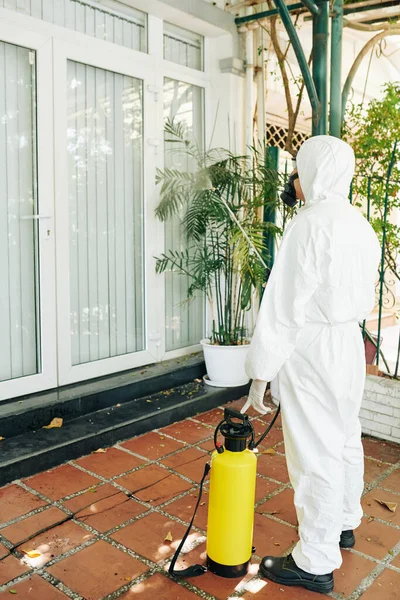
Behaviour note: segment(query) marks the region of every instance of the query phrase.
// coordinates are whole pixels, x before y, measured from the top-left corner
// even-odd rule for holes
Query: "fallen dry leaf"
[[[91,493],[97,493],[97,489],[93,488],[88,491]]]
[[[106,449],[100,448],[96,450],[92,453],[106,453],[107,451]]]
[[[146,400],[147,403],[151,403],[153,401],[149,399]]]
[[[49,425],[42,427],[46,429],[57,428],[61,428],[63,425],[63,419],[61,418],[54,418]]]
[[[196,379],[198,378],[194,379],[194,382],[198,383],[202,383],[202,380],[200,379]]]
[[[280,543],[274,543],[275,546],[280,546]]]
[[[120,407],[121,405],[122,404],[117,404],[116,407]]]
[[[375,520],[376,519],[372,516],[370,517],[369,517],[367,522],[369,523]]]
[[[22,553],[27,556],[27,557],[32,559],[37,558],[41,556],[40,552],[38,552],[34,550],[29,551],[21,550]]]
[[[203,502],[202,502],[201,501],[200,506],[203,506],[207,503]]]
[[[274,455],[276,454],[276,452],[273,448],[269,448],[261,452],[261,454]]]
[[[164,540],[166,542],[172,542],[173,540],[171,532],[169,531]]]
[[[17,591],[13,589],[10,589],[9,592],[11,594],[17,594]]]
[[[130,577],[125,577],[126,582],[127,581],[131,581],[133,579]]]
[[[390,502],[374,498],[375,502],[376,501],[383,506],[384,506],[390,510],[391,512],[395,513],[398,506],[398,504],[393,502]]]
[[[371,538],[366,538],[366,540],[370,542],[371,540]]]
[[[160,436],[160,439],[163,440],[166,438],[164,436]]]
[[[5,438],[0,436],[0,441],[4,440]]]

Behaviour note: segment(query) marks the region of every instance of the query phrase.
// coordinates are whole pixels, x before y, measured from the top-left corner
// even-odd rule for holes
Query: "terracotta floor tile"
[[[189,444],[194,444],[207,438],[213,434],[212,430],[201,424],[193,421],[187,420],[175,423],[160,430],[161,436],[164,432],[182,442],[185,442]]]
[[[368,437],[363,438],[363,443],[365,456],[370,457],[386,462],[394,464],[400,460],[400,452],[399,445],[394,443],[388,442],[379,441]]]
[[[400,493],[400,469],[397,469],[390,475],[386,478],[382,480],[379,484],[380,487],[389,489],[394,491],[395,492]]]
[[[376,566],[376,563],[366,559],[348,551],[342,551],[343,562],[341,568],[335,571],[334,574],[335,583],[334,592],[342,595],[347,598],[359,585],[364,578],[369,575]]]
[[[210,572],[207,572],[200,577],[188,578],[187,580],[206,592],[213,595],[220,600],[224,600],[236,590],[253,576],[252,572],[244,577],[231,579],[219,577]],[[182,569],[193,564],[206,564],[206,545],[202,544],[189,553],[181,556],[176,565],[176,569]],[[165,568],[167,571],[169,564]]]
[[[221,408],[217,408],[210,411],[197,415],[193,418],[203,423],[208,425],[217,426],[220,421],[224,419],[224,412]]]
[[[297,531],[293,528],[279,523],[257,513],[255,514],[254,535],[254,545],[256,548],[256,554],[261,557],[266,555],[279,556],[285,553],[298,539]]]
[[[142,582],[133,586],[130,591],[122,595],[119,600],[133,600],[137,598],[141,600],[195,600],[198,596],[159,573],[158,573]]]
[[[89,490],[73,498],[64,502],[64,506],[74,513],[78,512],[93,505],[95,503],[105,498],[109,498],[119,494],[120,492],[117,488],[109,484],[102,484],[92,488]]]
[[[391,563],[391,565],[396,566],[394,567],[400,568],[400,554],[398,554],[393,560]]]
[[[172,456],[162,459],[161,463],[168,467],[176,470],[177,467],[191,463],[196,460],[203,457],[208,458],[208,455],[201,451],[196,448],[189,448],[177,453]]]
[[[386,569],[374,582],[370,588],[362,595],[362,600],[399,600],[400,578],[400,573]]]
[[[19,598],[25,600],[67,600],[68,597],[56,588],[37,575],[34,575],[26,579],[22,582],[11,587],[16,591],[15,598]],[[0,600],[10,600],[11,596],[9,590],[7,590],[0,594]]]
[[[364,512],[366,514],[373,517],[379,518],[391,524],[400,525],[400,497],[390,492],[375,488],[361,499]],[[398,504],[398,508],[395,513],[392,512],[387,508],[379,503],[376,499],[389,502],[393,502]]]
[[[364,466],[364,480],[369,483],[373,482],[376,478],[383,474],[391,466],[386,463],[379,462],[366,458],[365,457]]]
[[[66,514],[57,508],[53,507],[35,515],[24,519],[6,528],[1,530],[1,532],[8,540],[14,544],[20,543],[41,531],[45,530],[49,527],[54,526],[63,522],[69,517]]]
[[[25,480],[26,484],[53,500],[57,500],[92,486],[96,485],[100,480],[87,474],[72,466],[67,464],[56,468],[52,470],[41,473],[29,479]]]
[[[111,537],[128,548],[149,559],[155,562],[159,562],[172,555],[178,546],[186,530],[186,527],[158,513],[152,513],[136,522],[121,529],[112,535]],[[165,542],[165,538],[170,531],[173,539],[173,542]],[[199,535],[193,532],[189,537],[190,541],[194,539]]]
[[[93,535],[75,523],[69,521],[37,536],[28,542],[21,545],[17,550],[24,551],[28,551],[37,550],[42,556],[32,559],[26,559],[28,563],[35,567],[40,567],[49,561],[54,557],[57,557],[82,544],[93,538]]]
[[[29,570],[28,566],[14,556],[10,555],[2,560],[1,564],[0,573],[0,585],[3,585],[24,573]]]
[[[108,448],[105,453],[94,453],[75,462],[84,468],[85,468],[93,472],[106,478],[111,478],[138,467],[146,462],[145,460],[137,458],[123,451],[116,448]]]
[[[285,457],[278,454],[274,455],[267,455],[259,454],[258,457],[257,471],[258,473],[284,483],[289,483],[289,477],[287,469]]]
[[[171,439],[155,432],[151,432],[132,439],[119,445],[129,450],[147,458],[150,460],[155,460],[184,447],[184,444]]]
[[[9,551],[7,547],[0,543],[0,560],[9,554]]]
[[[256,502],[257,502],[274,491],[279,488],[279,484],[267,480],[257,476],[256,485],[256,494],[255,498]]]
[[[198,497],[197,493],[191,493],[169,504],[163,508],[164,511],[183,520],[183,521],[190,522]],[[206,530],[208,513],[208,494],[204,489],[201,503],[196,514],[194,526],[200,528],[198,529]]]
[[[87,524],[101,532],[107,531],[149,510],[133,499],[128,498],[122,491],[121,493],[94,503],[88,508],[82,510],[76,515],[76,519]]]
[[[356,542],[355,549],[369,556],[379,559],[384,558],[388,553],[399,541],[399,531],[388,525],[385,525],[375,521],[369,523],[365,517],[356,532]]]
[[[19,486],[14,484],[0,489],[0,514],[1,523],[5,523],[13,519],[21,516],[29,512],[45,505],[46,503],[31,493]]]
[[[283,433],[282,429],[280,429],[274,426],[272,430],[268,434],[266,438],[261,443],[258,447],[259,451],[261,452],[266,449],[276,447],[279,443],[279,452],[284,452],[284,445],[282,444],[283,440]],[[261,434],[265,431],[266,425],[264,424],[260,432]],[[260,435],[259,433],[256,437],[256,441]]]
[[[214,441],[215,440],[211,439],[198,444],[198,447],[202,448],[211,454],[215,450]]]
[[[289,587],[274,583],[266,579],[261,578],[249,583],[249,591],[246,592],[242,598],[245,600],[318,600],[318,595],[313,592],[297,587]],[[320,598],[325,598],[321,594]]]
[[[154,505],[158,505],[191,488],[193,485],[185,481],[156,465],[149,465],[131,474],[117,480],[118,483],[133,492],[135,496],[141,500],[154,503]]]
[[[286,489],[281,492],[261,505],[256,509],[259,514],[273,514],[278,518],[289,523],[298,526],[297,517],[294,504],[294,492],[290,489]]]
[[[117,590],[127,583],[128,578],[133,579],[148,570],[147,566],[102,540],[49,568],[49,573],[58,578],[72,590],[77,592],[87,600],[99,600]]]

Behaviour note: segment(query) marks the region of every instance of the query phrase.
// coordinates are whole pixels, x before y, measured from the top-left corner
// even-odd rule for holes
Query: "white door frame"
[[[39,321],[41,365],[41,372],[37,374],[0,382],[0,400],[7,399],[56,387],[57,379],[56,341],[54,333],[56,331],[55,276],[54,195],[53,162],[52,78],[52,42],[50,36],[30,30],[23,30],[0,18],[0,41],[12,44],[33,50],[36,54],[36,106],[37,165],[38,215],[46,217],[39,220],[39,282]]]

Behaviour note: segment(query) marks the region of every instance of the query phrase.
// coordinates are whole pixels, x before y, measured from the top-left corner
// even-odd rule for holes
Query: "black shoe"
[[[350,548],[354,547],[356,541],[355,538],[353,530],[342,531],[340,538],[340,540],[339,544],[341,548]]]
[[[308,573],[297,567],[291,554],[286,557],[275,557],[267,556],[263,558],[260,564],[259,571],[261,575],[281,585],[294,586],[300,586],[312,591],[327,594],[333,590],[334,584],[333,573],[322,575],[314,575]]]

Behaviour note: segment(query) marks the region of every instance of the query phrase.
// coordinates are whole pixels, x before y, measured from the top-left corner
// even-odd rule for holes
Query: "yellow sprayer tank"
[[[225,409],[224,419],[217,428],[215,435],[215,442],[219,429],[225,438],[224,446],[216,443],[217,450],[213,454],[211,464],[207,535],[207,568],[212,572],[223,577],[239,577],[247,573],[252,554],[252,550],[257,459],[254,453],[246,447],[248,437],[254,438],[254,432],[248,417],[230,409]]]

